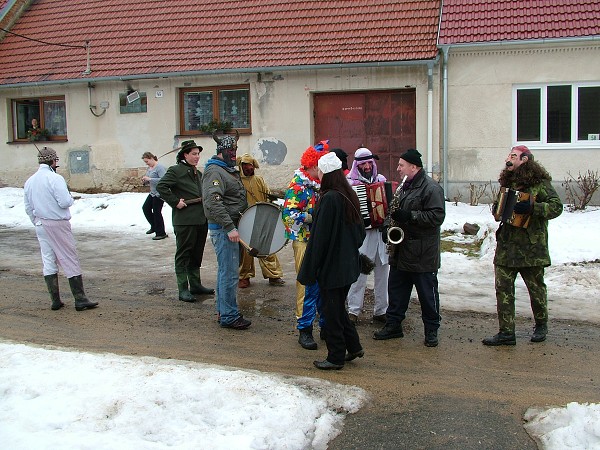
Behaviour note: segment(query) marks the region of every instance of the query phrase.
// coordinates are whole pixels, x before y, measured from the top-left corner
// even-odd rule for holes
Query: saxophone
[[[389,208],[387,217],[386,218],[386,223],[388,224],[387,231],[387,238],[386,251],[388,255],[393,256],[397,249],[397,245],[403,241],[404,237],[404,231],[396,221],[391,218],[392,213],[399,208],[400,196],[403,186],[407,179],[407,175],[405,175],[395,192]]]

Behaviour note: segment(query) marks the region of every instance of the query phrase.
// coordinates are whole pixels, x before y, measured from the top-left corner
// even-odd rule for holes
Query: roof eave
[[[486,42],[482,41],[476,42],[450,43],[445,43],[441,44],[438,42],[437,47],[440,49],[456,48],[487,47],[510,46],[526,46],[537,45],[575,43],[585,43],[595,41],[600,41],[600,35],[593,35],[591,36],[556,38],[531,39],[527,40],[514,40],[492,41]]]
[[[437,64],[440,55],[436,53],[435,58],[417,60],[401,61],[388,61],[356,63],[346,63],[324,64],[289,66],[280,66],[227,69],[205,70],[177,72],[151,73],[132,75],[100,77],[89,77],[81,78],[5,84],[0,84],[0,89],[17,88],[26,87],[85,83],[96,82],[125,81],[162,78],[177,78],[194,76],[217,75],[243,73],[258,73],[280,71],[278,72],[332,69],[368,68],[429,65],[432,63]]]

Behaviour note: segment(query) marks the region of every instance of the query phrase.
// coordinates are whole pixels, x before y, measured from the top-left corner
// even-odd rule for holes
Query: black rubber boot
[[[546,323],[536,324],[534,330],[534,331],[531,337],[531,342],[542,342],[546,340],[547,331],[547,325]]]
[[[482,343],[487,346],[515,345],[516,345],[516,337],[514,333],[499,332],[499,333],[493,336],[487,337],[482,340]]]
[[[58,275],[53,273],[52,275],[48,275],[44,276],[44,277],[50,297],[52,301],[51,308],[53,310],[58,310],[63,307],[64,307],[64,303],[61,301],[59,292]]]
[[[190,293],[194,295],[214,295],[215,290],[211,288],[207,288],[202,285],[200,275],[200,269],[198,268],[196,269],[189,269],[187,273],[189,282]]]
[[[90,302],[87,298],[83,286],[82,276],[78,275],[68,279],[71,291],[75,299],[75,307],[77,311],[81,311],[94,308],[98,306],[98,302]]]
[[[303,348],[309,350],[316,350],[318,346],[314,339],[312,333],[313,329],[312,326],[299,330],[299,339],[298,341]]]
[[[195,302],[196,300],[194,296],[191,293],[189,289],[188,276],[186,272],[176,272],[176,276],[178,289],[178,296],[179,300],[186,302]]]

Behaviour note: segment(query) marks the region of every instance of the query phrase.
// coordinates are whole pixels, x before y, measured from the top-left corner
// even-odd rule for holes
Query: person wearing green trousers
[[[202,148],[192,140],[183,141],[176,158],[177,164],[168,168],[166,172],[157,185],[157,189],[162,199],[172,207],[172,222],[176,239],[176,249],[174,261],[179,300],[192,303],[196,300],[195,295],[214,295],[214,289],[203,287],[201,280],[200,271],[208,229],[207,221],[202,203],[202,174],[196,167],[199,161]]]

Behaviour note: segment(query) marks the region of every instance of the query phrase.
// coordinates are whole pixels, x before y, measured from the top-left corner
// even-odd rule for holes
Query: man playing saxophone
[[[424,172],[420,153],[414,149],[410,149],[400,156],[397,171],[402,179],[406,175],[406,181],[397,189],[390,207],[391,227],[400,226],[404,232],[404,238],[400,243],[390,245],[389,263],[390,267],[388,283],[389,304],[386,315],[386,324],[382,329],[374,333],[374,339],[381,340],[403,337],[402,323],[407,311],[413,287],[416,287],[424,324],[425,346],[434,347],[438,345],[437,333],[440,325],[439,300],[437,273],[440,266],[440,229],[445,217],[445,199],[442,187]]]

